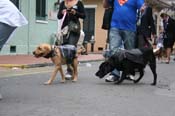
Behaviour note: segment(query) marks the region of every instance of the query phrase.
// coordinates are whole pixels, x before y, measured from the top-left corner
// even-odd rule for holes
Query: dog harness
[[[51,46],[51,51],[45,56],[44,57],[44,58],[48,58],[46,59],[56,56],[56,51],[55,50],[56,46]]]
[[[118,50],[114,55],[120,60],[118,61],[121,61],[125,59],[131,60],[132,61],[136,63],[143,64],[144,64],[143,55],[143,54],[139,49],[125,50],[120,50],[122,49]]]
[[[77,50],[75,46],[73,45],[63,45],[61,46],[51,46],[51,51],[45,56],[43,57],[46,58],[51,58],[56,56],[57,54],[55,50],[57,48],[60,50],[62,57],[66,59],[67,64],[71,64],[72,63],[74,58],[76,58],[76,50]]]
[[[76,58],[76,50],[77,50],[75,46],[73,45],[61,45],[63,46],[59,46],[59,48],[64,59],[65,57],[67,64],[71,64],[72,63],[74,58]]]

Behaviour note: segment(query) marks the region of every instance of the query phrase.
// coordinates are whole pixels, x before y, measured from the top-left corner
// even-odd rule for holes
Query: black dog
[[[140,48],[142,49],[124,50],[119,50],[107,60],[103,62],[100,66],[98,71],[96,72],[96,76],[99,76],[97,77],[102,78],[107,74],[115,69],[116,69],[123,72],[120,78],[116,83],[116,84],[120,84],[125,78],[126,80],[127,75],[135,75],[135,70],[137,69],[140,74],[139,78],[136,80],[132,80],[135,82],[133,83],[138,83],[142,78],[144,74],[144,69],[148,63],[149,65],[154,77],[153,83],[150,85],[156,85],[157,80],[156,65],[156,59],[152,49],[150,48]]]

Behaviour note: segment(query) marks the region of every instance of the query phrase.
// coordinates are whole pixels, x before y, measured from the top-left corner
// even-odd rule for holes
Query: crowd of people
[[[110,54],[109,56],[113,55],[117,50],[123,48],[129,50],[135,48],[139,48],[148,47],[153,49],[153,44],[154,44],[158,45],[157,40],[155,23],[153,17],[153,13],[152,8],[148,3],[143,0],[129,0],[131,1],[123,0],[117,0],[119,1],[114,1],[113,12],[111,23],[111,27],[109,31],[109,46]],[[170,16],[165,13],[163,13],[159,16],[162,18],[163,24],[163,37],[162,46],[159,45],[159,47],[153,52],[155,52],[163,48],[166,52],[165,53],[165,60],[164,62],[168,64],[170,61],[170,55],[171,55],[175,39],[174,34],[175,36],[175,22]],[[106,78],[106,82],[113,82],[117,81],[120,76],[120,72],[116,70],[115,70],[111,72],[111,74]],[[109,8],[111,4],[112,6],[112,0],[103,0],[103,4],[104,8]]]

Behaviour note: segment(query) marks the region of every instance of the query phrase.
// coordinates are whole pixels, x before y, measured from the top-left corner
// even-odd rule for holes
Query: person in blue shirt
[[[113,13],[112,17],[110,30],[109,35],[109,43],[110,55],[113,55],[116,51],[122,47],[122,48],[127,49],[131,49],[135,48],[136,35],[136,31],[137,11],[138,10],[141,8],[144,3],[144,0],[114,0]],[[106,82],[113,82],[118,80],[120,76],[120,72],[116,70],[113,70],[110,75],[106,78]],[[111,6],[113,0],[103,0],[103,7],[106,8],[110,7],[110,4]]]

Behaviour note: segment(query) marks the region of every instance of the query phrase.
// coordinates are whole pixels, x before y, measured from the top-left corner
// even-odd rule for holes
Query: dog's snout
[[[97,77],[101,78],[105,77],[101,75],[100,71],[97,71],[95,74]]]

